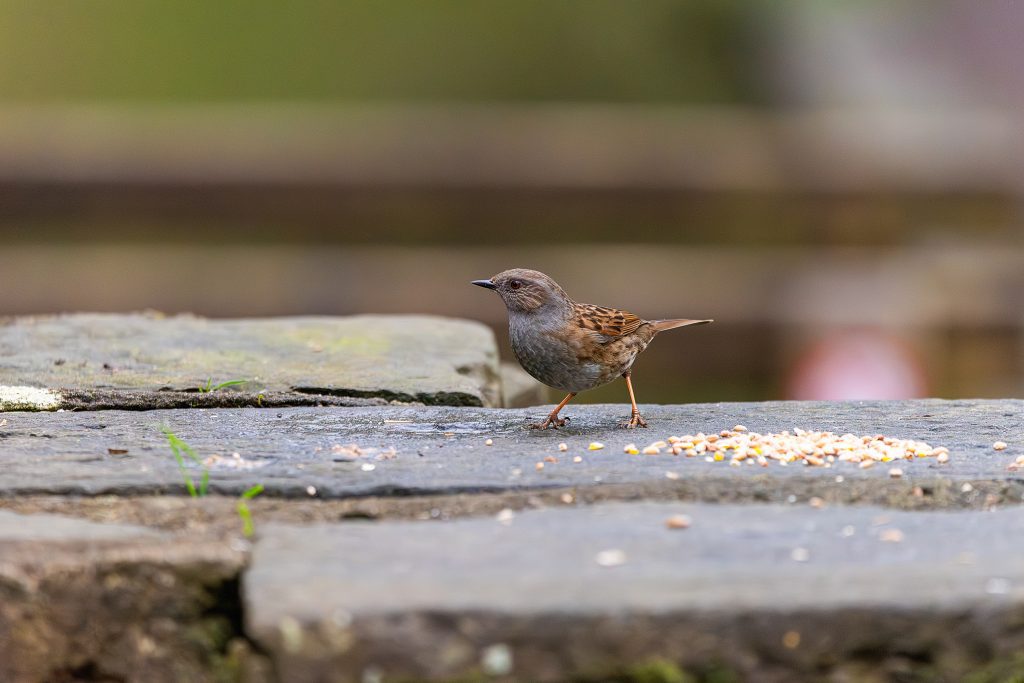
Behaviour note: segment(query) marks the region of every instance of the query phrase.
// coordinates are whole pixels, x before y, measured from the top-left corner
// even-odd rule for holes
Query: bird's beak
[[[485,280],[480,280],[472,281],[471,284],[475,285],[489,289],[494,290],[496,289],[496,285],[490,280],[483,279]]]

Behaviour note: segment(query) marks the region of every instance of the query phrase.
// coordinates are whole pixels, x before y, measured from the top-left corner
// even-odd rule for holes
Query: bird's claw
[[[549,426],[554,429],[565,426],[570,419],[567,417],[559,418],[550,416],[540,423],[535,423],[530,425],[530,429],[547,429]]]
[[[639,427],[647,428],[648,424],[641,416],[639,412],[635,412],[637,413],[633,413],[629,421],[623,425],[624,428],[629,429],[633,429]]]

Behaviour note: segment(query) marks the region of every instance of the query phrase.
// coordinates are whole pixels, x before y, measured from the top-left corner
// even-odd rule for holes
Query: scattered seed
[[[544,462],[551,463],[557,463],[558,461],[557,457],[551,456],[549,455],[544,458]]]
[[[666,471],[664,476],[668,479],[673,480],[678,480],[680,476],[679,474],[673,471]]]
[[[306,493],[311,497],[316,496],[317,492],[317,490],[315,486],[310,485],[306,487]]]
[[[496,520],[500,523],[507,525],[511,523],[514,517],[514,512],[509,508],[503,508],[496,516]]]
[[[573,458],[573,462],[576,463],[581,463],[583,460],[584,459],[580,456],[574,456]]]
[[[361,470],[365,472],[373,471],[376,467],[374,464],[370,463],[363,463],[361,466]]]
[[[972,484],[968,483],[964,483],[961,487],[961,492],[966,493],[968,493],[974,490],[974,488]]]
[[[605,447],[603,443],[597,442],[591,442],[588,447],[588,450],[594,451],[603,449]]]
[[[811,497],[808,502],[811,507],[819,509],[823,508],[826,505],[823,499],[819,497]]]
[[[573,495],[570,493],[563,493],[560,497],[561,502],[565,504],[572,504],[575,500]]]
[[[558,449],[560,452],[564,452],[568,451],[568,446],[565,442],[558,444]]]
[[[626,555],[622,550],[616,549],[608,549],[597,553],[595,557],[595,561],[599,566],[606,567],[613,567],[623,565],[626,561]]]
[[[1007,444],[1002,441],[997,441],[991,445],[993,449],[999,451],[1005,450],[1007,448]]]
[[[801,638],[801,634],[796,631],[788,631],[783,635],[782,642],[784,647],[788,649],[795,649],[800,646]]]
[[[882,542],[898,543],[904,541],[904,535],[901,530],[894,528],[888,528],[881,532],[879,537]]]
[[[794,464],[827,468],[846,462],[867,469],[880,462],[887,463],[895,460],[934,457],[941,463],[950,461],[948,448],[941,446],[934,447],[924,442],[911,439],[901,439],[880,434],[859,436],[847,433],[840,435],[829,432],[810,432],[799,428],[779,433],[752,433],[743,425],[737,425],[731,430],[723,430],[716,434],[702,434],[669,437],[664,441],[657,441],[640,451],[635,444],[626,444],[624,452],[634,454],[638,452],[651,455],[663,453],[666,449],[673,455],[692,457],[704,454],[707,462],[727,462],[734,467],[746,461],[766,467],[773,463],[783,466]]]
[[[542,462],[538,462],[535,464],[535,468],[538,472],[539,471],[544,469],[544,463]]]
[[[683,515],[673,515],[666,519],[665,524],[668,529],[685,529],[690,527],[691,523],[690,517]]]
[[[493,444],[493,440],[489,438],[485,440],[484,444],[487,446],[492,446]]]
[[[891,468],[888,473],[890,478],[897,479],[902,478],[903,474],[903,470],[899,468]]]
[[[638,454],[640,452],[636,445],[632,443],[625,445],[623,449],[624,453],[634,455]]]

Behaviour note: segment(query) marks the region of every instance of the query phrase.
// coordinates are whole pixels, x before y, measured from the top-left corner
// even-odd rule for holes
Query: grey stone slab
[[[49,514],[22,515],[0,510],[0,680],[21,683],[72,680],[174,681],[227,681],[249,655],[238,625],[238,576],[246,558],[246,549],[198,538],[182,538],[131,525],[99,523]]]
[[[128,540],[136,540],[160,536],[156,532],[141,526],[111,523],[102,524],[60,515],[46,514],[37,514],[25,515],[0,509],[0,544],[11,542],[34,541],[71,541],[78,542]]]
[[[502,362],[500,366],[501,381],[503,400],[502,407],[515,408],[530,407],[547,403],[549,399],[549,389],[524,371],[518,363]]]
[[[394,496],[523,491],[573,486],[586,495],[615,490],[620,497],[664,495],[712,501],[746,500],[781,501],[818,495],[829,501],[889,503],[887,496],[902,496],[905,503],[981,507],[992,494],[997,502],[1019,502],[1024,491],[1021,475],[1006,468],[1024,449],[1023,402],[1016,400],[835,403],[793,402],[645,406],[650,429],[630,432],[618,428],[628,405],[575,406],[570,429],[540,432],[525,426],[546,412],[544,408],[518,410],[439,407],[316,408],[18,413],[0,414],[0,494],[55,493],[184,493],[182,479],[160,427],[167,426],[209,462],[213,492],[236,494],[259,482],[267,486],[267,495],[307,497],[311,486],[319,497]],[[831,468],[733,466],[686,457],[625,455],[621,446],[696,431],[714,432],[739,423],[764,433],[797,427],[921,439],[951,448],[951,462],[941,466],[932,458],[900,462],[904,478],[890,480],[887,465],[865,470],[843,462]],[[339,447],[355,443],[367,452],[360,458]],[[998,439],[1010,444],[1006,451],[992,451],[991,444]],[[586,450],[593,440],[607,444],[603,450]],[[922,487],[923,497],[910,499],[914,486]],[[562,441],[569,451],[557,450]]]
[[[61,316],[18,318],[0,321],[0,410],[125,408],[129,409],[330,403],[358,403],[369,398],[446,405],[501,405],[496,345],[490,329],[476,322],[425,316],[366,316],[212,320],[190,316],[76,314]],[[247,383],[204,394],[198,388],[240,378]],[[38,394],[25,388],[48,389],[52,394]]]
[[[788,680],[822,674],[870,644],[875,650],[859,656],[880,660],[907,650],[948,666],[937,680],[953,680],[989,656],[1007,655],[1024,640],[1014,621],[1024,615],[1024,507],[988,512],[903,512],[864,507],[814,509],[771,505],[621,503],[586,507],[527,511],[510,517],[431,522],[387,522],[313,526],[269,525],[262,528],[244,584],[248,630],[275,655],[284,680],[360,681],[369,670],[390,679],[447,680],[484,673],[498,659],[517,680],[579,680],[661,659],[695,672],[717,665],[758,680]],[[680,513],[692,519],[689,529],[668,529],[665,520]],[[982,652],[970,651],[989,638]]]

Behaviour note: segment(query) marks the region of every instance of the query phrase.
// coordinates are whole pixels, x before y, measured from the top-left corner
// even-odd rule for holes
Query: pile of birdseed
[[[876,464],[919,458],[933,458],[942,465],[950,460],[949,450],[944,446],[934,447],[923,441],[895,438],[879,434],[871,436],[838,435],[831,432],[807,431],[802,429],[764,434],[750,431],[741,424],[731,429],[708,435],[698,433],[694,435],[670,436],[667,440],[655,442],[641,449],[634,444],[626,444],[624,453],[652,455],[667,454],[690,457],[702,457],[709,462],[728,462],[731,466],[756,465],[766,467],[773,463],[783,466],[795,464],[827,468],[838,462],[856,463],[862,468],[869,468]]]

